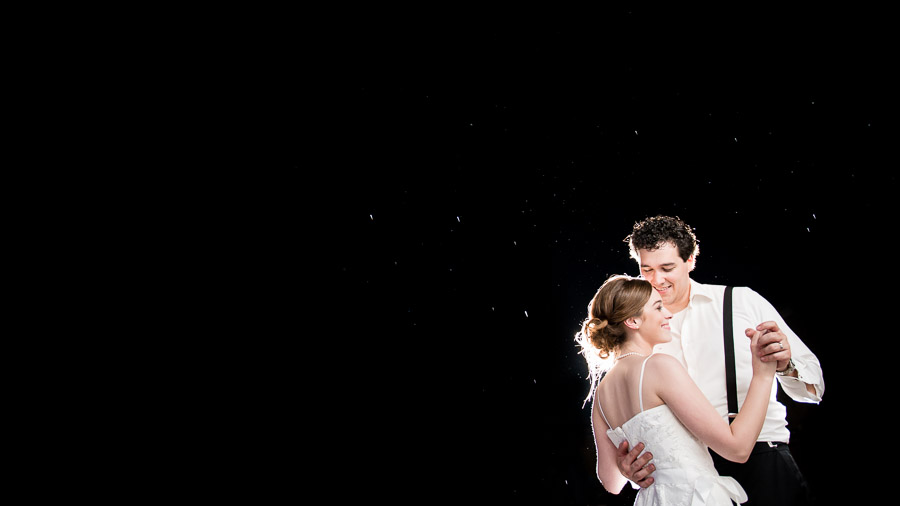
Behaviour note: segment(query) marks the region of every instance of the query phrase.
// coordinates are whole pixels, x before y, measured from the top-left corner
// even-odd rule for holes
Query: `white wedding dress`
[[[647,488],[639,491],[635,501],[635,506],[730,506],[733,502],[742,503],[747,501],[746,493],[734,478],[718,475],[706,445],[694,436],[677,418],[668,406],[664,404],[644,411],[641,393],[645,365],[650,356],[641,365],[639,396],[641,411],[619,427],[606,431],[609,438],[617,448],[626,439],[630,448],[641,442],[655,455],[652,461],[656,469],[651,475],[655,481]],[[598,399],[597,403],[604,420],[609,425]]]

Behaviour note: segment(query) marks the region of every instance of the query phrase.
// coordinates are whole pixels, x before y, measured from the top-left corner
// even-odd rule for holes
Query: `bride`
[[[627,481],[616,466],[616,450],[626,439],[630,446],[642,441],[652,449],[653,484],[637,493],[635,505],[727,505],[745,502],[748,496],[734,478],[718,476],[707,447],[729,460],[742,463],[747,460],[761,430],[773,384],[776,362],[760,362],[758,344],[762,332],[756,332],[750,340],[753,359],[753,375],[747,396],[738,415],[730,425],[721,417],[675,358],[661,353],[653,354],[653,346],[671,341],[669,324],[672,314],[664,308],[660,296],[650,283],[642,279],[620,275],[609,278],[598,291],[588,306],[588,316],[576,338],[591,370],[592,423],[597,454],[597,475],[607,492],[618,494]]]

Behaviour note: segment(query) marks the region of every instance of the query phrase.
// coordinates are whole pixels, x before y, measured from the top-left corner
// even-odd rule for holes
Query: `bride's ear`
[[[640,319],[636,317],[630,317],[624,321],[625,326],[633,330],[638,330],[640,326]]]

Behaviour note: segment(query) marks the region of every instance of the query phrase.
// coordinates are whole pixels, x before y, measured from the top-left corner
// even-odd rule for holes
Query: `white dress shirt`
[[[758,440],[788,442],[790,434],[786,423],[786,407],[776,400],[778,382],[791,398],[799,402],[820,403],[824,390],[824,380],[818,359],[783,320],[775,308],[759,294],[747,287],[734,287],[732,297],[733,329],[738,406],[743,405],[752,376],[750,341],[743,331],[767,321],[774,321],[789,341],[792,359],[800,377],[780,376],[773,384],[765,421]],[[727,391],[725,379],[725,362],[723,336],[723,312],[724,286],[701,284],[691,279],[689,306],[674,315],[670,323],[673,341],[656,346],[654,351],[666,353],[676,357],[722,417],[727,420]],[[813,395],[806,390],[806,384],[814,385],[817,394]]]

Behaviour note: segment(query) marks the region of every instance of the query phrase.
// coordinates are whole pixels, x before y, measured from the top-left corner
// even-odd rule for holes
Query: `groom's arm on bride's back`
[[[640,470],[652,457],[647,454],[636,460],[635,458],[643,447],[643,444],[638,444],[629,460],[632,465],[640,464],[636,469],[640,472],[625,474],[619,464],[629,453],[627,440],[617,449],[606,434],[606,424],[602,419],[597,406],[595,397],[592,408],[591,420],[597,454],[597,477],[607,491],[613,494],[618,494],[627,482],[631,475],[637,475],[639,480],[644,480],[651,470]],[[636,480],[638,484],[646,488],[652,483],[652,477],[643,484]]]
[[[655,466],[648,463],[652,458],[652,454],[649,450],[640,456],[645,447],[642,441],[635,445],[633,449],[629,450],[628,442],[624,441],[617,450],[616,457],[616,463],[620,473],[626,478],[643,488],[647,488],[653,483],[654,479],[651,474],[655,470]]]

